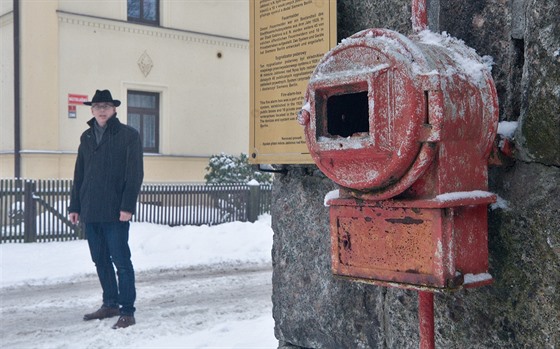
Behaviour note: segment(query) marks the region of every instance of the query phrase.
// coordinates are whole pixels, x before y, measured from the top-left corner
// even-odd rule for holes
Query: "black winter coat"
[[[107,127],[98,146],[94,130],[94,117],[87,124],[91,127],[81,135],[74,175],[69,212],[79,213],[81,223],[118,222],[121,210],[135,214],[137,199],[143,179],[143,156],[142,145],[139,134],[135,129],[120,122],[115,115],[107,121]]]

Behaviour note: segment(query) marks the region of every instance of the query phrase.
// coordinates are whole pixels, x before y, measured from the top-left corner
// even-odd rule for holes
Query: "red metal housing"
[[[425,290],[430,289],[456,289],[463,286],[474,287],[490,283],[492,279],[488,272],[487,227],[487,204],[495,200],[495,195],[481,191],[458,195],[449,201],[442,196],[432,200],[400,200],[368,201],[353,199],[334,199],[329,202],[330,208],[332,267],[334,273],[338,275],[366,280],[382,285]]]
[[[465,274],[475,274],[484,280],[471,285],[488,282],[487,233],[486,206],[496,198],[487,192],[487,161],[496,135],[498,120],[498,107],[495,87],[487,64],[470,48],[460,41],[449,36],[423,31],[409,38],[388,29],[367,29],[346,39],[323,57],[310,78],[305,104],[297,119],[305,128],[306,141],[312,158],[325,175],[341,186],[339,199],[330,200],[333,271],[339,275],[409,287],[447,289],[463,286]]]

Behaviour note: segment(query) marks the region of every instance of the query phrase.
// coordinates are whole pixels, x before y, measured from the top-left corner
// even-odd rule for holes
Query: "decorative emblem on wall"
[[[151,70],[153,66],[153,62],[151,58],[147,53],[145,50],[140,57],[137,63],[141,71],[144,75],[146,77],[147,77]]]

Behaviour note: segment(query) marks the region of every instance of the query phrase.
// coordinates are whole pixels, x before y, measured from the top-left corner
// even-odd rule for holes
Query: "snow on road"
[[[143,224],[131,224],[131,245],[137,280],[136,325],[126,329],[116,330],[110,328],[118,318],[83,322],[82,315],[100,307],[101,290],[84,241],[25,244],[0,244],[0,347],[5,348],[263,348],[276,348],[278,343],[274,336],[274,324],[271,313],[271,267],[270,254],[272,235],[269,215],[254,223],[237,222],[210,227],[166,227]]]
[[[94,276],[75,282],[38,286],[22,286],[3,289],[0,333],[2,348],[180,348],[277,348],[277,342],[272,334],[273,324],[271,313],[271,268],[267,265],[243,265],[236,268],[197,268],[144,272],[137,275],[138,298],[137,302],[136,325],[125,330],[114,330],[110,328],[117,319],[82,321],[83,314],[95,309],[99,304],[98,281]],[[264,323],[265,331],[253,331],[262,328]]]

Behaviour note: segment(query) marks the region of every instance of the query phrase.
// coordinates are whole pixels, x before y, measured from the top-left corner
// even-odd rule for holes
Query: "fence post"
[[[75,226],[75,230],[77,234],[78,239],[84,240],[85,238],[86,240],[85,229],[85,225],[81,222],[76,225]]]
[[[260,185],[257,181],[253,180],[248,183],[249,189],[249,199],[247,205],[247,218],[249,222],[253,223],[257,221],[259,213],[260,201]]]
[[[33,197],[36,189],[36,185],[34,181],[25,181],[24,184],[24,242],[37,242],[36,219],[36,206]]]

